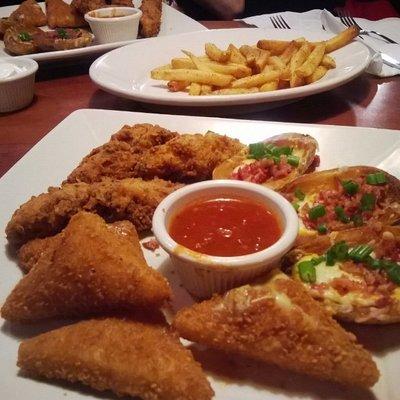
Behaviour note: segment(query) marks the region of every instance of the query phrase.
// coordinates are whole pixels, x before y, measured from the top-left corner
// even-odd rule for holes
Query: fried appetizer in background
[[[61,0],[45,0],[46,5],[47,23],[50,28],[73,28],[85,26],[86,22],[83,17],[75,8]]]
[[[400,220],[400,183],[397,178],[377,168],[364,166],[354,166],[316,172],[301,176],[293,181],[280,191],[294,206],[298,213],[300,222],[299,243],[306,242],[311,237],[335,231],[345,230],[377,222],[390,225]]]
[[[35,239],[28,242],[19,249],[18,254],[18,264],[25,273],[29,272],[39,260],[43,257],[51,260],[55,250],[62,242],[64,231],[56,235],[40,239]],[[111,224],[107,224],[108,228],[115,231],[118,234],[128,238],[134,246],[137,239],[137,233],[132,223],[125,221],[118,221]]]
[[[50,51],[67,50],[89,46],[93,40],[93,36],[90,32],[83,29],[75,28],[76,29],[64,28],[59,28],[52,31],[41,31],[34,35],[34,42],[40,51]]]
[[[71,382],[79,382],[100,391],[111,390],[119,396],[137,396],[145,400],[208,400],[212,398],[213,392],[200,366],[193,358],[191,353],[180,343],[179,338],[166,324],[149,323],[125,318],[106,318],[84,321],[45,333],[21,343],[18,354],[18,365],[28,376],[67,380]]]
[[[380,324],[400,322],[400,226],[388,227],[383,226],[379,228],[365,227],[337,232],[314,239],[311,243],[293,250],[286,258],[286,262],[292,265],[291,272],[293,278],[303,283],[313,298],[321,302],[327,310],[339,319],[366,324]]]
[[[39,51],[39,49],[36,44],[34,40],[34,36],[41,30],[35,27],[27,27],[14,23],[4,32],[4,46],[7,51],[8,52],[15,55],[23,55],[35,53]]]
[[[28,274],[23,277],[7,298],[1,310],[2,317],[10,321],[25,322],[55,317],[82,316],[118,311],[129,310],[137,306],[150,307],[158,307],[171,297],[171,291],[167,281],[161,274],[148,266],[144,258],[137,235],[133,241],[109,228],[102,218],[94,214],[82,212],[74,216],[63,233],[60,241],[50,257],[41,257]]]
[[[162,13],[162,0],[143,0],[140,8],[143,14],[140,20],[140,24],[139,31],[141,36],[146,38],[156,36],[158,35],[160,29]]]
[[[183,338],[227,352],[240,355],[273,364],[282,368],[309,375],[320,379],[364,387],[371,387],[378,381],[379,372],[369,353],[356,343],[354,335],[345,331],[323,308],[319,303],[312,299],[301,284],[288,278],[284,274],[278,273],[271,279],[253,286],[248,285],[229,291],[223,296],[216,296],[211,299],[179,311],[173,324]]]
[[[71,7],[75,8],[78,11],[83,15],[90,11],[92,11],[100,8],[107,7],[107,2],[104,0],[72,0],[71,5]]]
[[[46,25],[47,21],[46,15],[45,15],[40,6],[35,0],[26,0],[21,3],[19,7],[13,12],[11,14],[9,18],[13,21],[25,26],[31,26],[38,27]]]
[[[181,186],[158,178],[148,182],[141,179],[125,179],[117,181],[106,180],[102,182],[90,184],[82,183],[66,184],[58,188],[49,188],[49,191],[38,196],[34,196],[15,211],[6,228],[6,232],[9,243],[15,246],[19,246],[30,240],[53,235],[60,232],[67,224],[71,217],[80,211],[85,211],[97,213],[109,222],[127,220],[133,223],[139,232],[150,230],[153,212],[163,198]]]
[[[188,183],[211,179],[213,170],[217,165],[241,151],[245,147],[237,140],[211,132],[204,134],[186,134],[178,136],[162,145],[154,147],[145,152],[135,168],[135,174],[145,179],[150,179],[157,177],[174,181]]]
[[[154,146],[166,143],[179,134],[172,132],[157,125],[145,124],[136,124],[132,126],[124,125],[118,132],[111,136],[110,141],[92,150],[81,162],[78,167],[74,169],[67,179],[68,183],[85,182],[89,183],[101,181],[103,178],[108,177],[115,179],[121,179],[134,177],[134,167],[144,152]]]
[[[213,172],[213,179],[231,179],[242,180],[261,184],[276,190],[279,189],[306,172],[315,160],[318,144],[316,140],[308,135],[293,133],[289,133],[272,137],[262,142],[250,144],[242,153],[231,158],[216,167]]]

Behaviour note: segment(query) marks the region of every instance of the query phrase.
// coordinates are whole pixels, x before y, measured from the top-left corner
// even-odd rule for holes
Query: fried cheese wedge
[[[390,225],[400,221],[400,181],[395,177],[377,168],[366,166],[352,166],[316,172],[301,176],[284,187],[280,192],[293,204],[299,215],[300,228],[298,242],[300,246],[311,238],[331,232],[345,230],[364,225],[378,222],[386,225]]]
[[[243,152],[225,161],[214,169],[213,174],[213,179],[232,179],[243,180],[261,184],[272,189],[278,190],[299,176],[305,174],[315,160],[318,144],[316,140],[308,135],[293,133],[287,133],[270,138],[263,142],[252,144],[246,147]]]
[[[383,324],[400,322],[400,226],[393,226],[371,227],[370,226],[337,232],[317,238],[295,249],[285,257],[289,265],[292,277],[302,283],[312,297],[320,302],[332,314],[338,319],[365,324]]]
[[[54,235],[60,232],[67,224],[71,217],[80,211],[85,211],[97,213],[109,222],[127,220],[133,223],[138,232],[149,230],[151,226],[152,216],[156,208],[162,199],[182,185],[158,179],[147,181],[136,179],[108,180],[91,184],[82,183],[66,184],[58,188],[49,188],[48,192],[33,197],[21,206],[14,213],[6,228],[7,239],[11,245],[18,247],[30,240]]]
[[[63,380],[82,383],[100,391],[111,390],[119,396],[137,396],[145,400],[208,400],[212,398],[213,392],[199,364],[193,358],[191,352],[180,343],[178,335],[165,324],[158,324],[119,318],[104,318],[84,321],[48,332],[22,342],[18,354],[18,366],[29,376]]]
[[[18,264],[25,273],[29,272],[42,258],[52,259],[54,252],[61,244],[64,236],[64,232],[61,232],[57,235],[44,238],[39,238],[28,242],[19,249],[18,254]],[[133,225],[128,221],[118,221],[111,224],[107,224],[108,228],[116,233],[125,237],[132,242],[134,246],[138,239],[136,231]]]
[[[24,0],[16,10],[12,12],[10,16],[10,20],[16,22],[21,25],[29,27],[38,27],[46,25],[47,21],[46,16],[38,3],[34,0]]]
[[[111,312],[117,310],[129,310],[135,307],[159,307],[172,296],[168,281],[159,273],[148,266],[144,258],[137,235],[133,242],[109,227],[98,215],[82,212],[74,216],[64,231],[60,242],[51,256],[40,258],[30,272],[22,278],[7,298],[1,310],[2,317],[7,320],[19,322],[27,322],[55,317],[82,316]]]
[[[319,303],[312,299],[302,285],[280,273],[276,273],[272,278],[252,286],[248,285],[231,290],[223,296],[216,296],[211,299],[179,311],[173,324],[182,337],[226,352],[236,354],[275,365],[279,367],[325,380],[363,387],[372,387],[379,379],[379,372],[370,354],[359,345],[353,335],[347,332],[335,321],[330,316]]]
[[[49,27],[53,29],[56,28],[76,28],[81,27],[87,25],[87,24],[84,18],[75,8],[61,0],[45,0],[46,7],[47,21]]]

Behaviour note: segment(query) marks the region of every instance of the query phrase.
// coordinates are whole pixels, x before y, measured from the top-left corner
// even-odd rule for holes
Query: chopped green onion
[[[319,234],[325,234],[329,231],[328,230],[325,224],[321,224],[317,226],[317,230]]]
[[[366,262],[368,266],[372,269],[381,269],[382,265],[381,261],[370,256],[367,256],[364,261],[365,262]]]
[[[372,247],[368,245],[359,245],[355,247],[348,253],[348,254],[350,258],[354,261],[359,262],[363,262],[366,257],[370,255],[373,251]]]
[[[347,259],[348,257],[348,252],[349,248],[345,241],[341,241],[332,246],[327,252],[326,255],[326,265],[328,266],[332,266],[334,265],[336,261],[343,261]]]
[[[300,161],[299,157],[294,155],[288,155],[287,158],[287,162],[292,166],[297,167],[299,165],[299,161]]]
[[[274,164],[279,164],[280,162],[280,157],[278,156],[273,156],[271,157],[274,162]]]
[[[264,143],[260,142],[261,143],[254,143],[249,145],[249,151],[250,157],[258,160],[264,157],[265,155],[265,147]]]
[[[318,265],[319,264],[324,261],[325,261],[326,258],[323,256],[319,256],[321,257],[317,257],[313,258],[310,260],[314,266]]]
[[[374,194],[370,193],[364,193],[361,199],[360,206],[360,207],[362,211],[371,211],[374,209],[375,205],[376,198]]]
[[[387,182],[386,175],[382,172],[375,172],[377,173],[372,173],[367,175],[366,180],[367,183],[371,185],[377,185],[386,184]]]
[[[399,264],[393,262],[389,268],[385,268],[386,272],[388,276],[394,283],[399,284],[400,284],[400,265],[397,265]]]
[[[294,193],[295,197],[301,201],[303,201],[305,198],[305,194],[300,188],[296,188]]]
[[[68,37],[67,31],[65,29],[59,28],[61,29],[57,29],[57,33],[59,37],[63,39],[67,39]]]
[[[326,214],[326,210],[324,205],[318,204],[310,209],[308,213],[308,215],[311,220],[315,220],[325,215]]]
[[[276,146],[272,149],[271,150],[272,154],[276,156],[285,155],[291,155],[293,150],[292,148],[286,146],[284,147],[276,147]]]
[[[356,194],[359,190],[359,186],[356,182],[349,180],[347,181],[342,181],[341,183],[344,190],[347,194],[352,195]]]
[[[358,227],[363,225],[363,220],[361,214],[355,214],[350,218],[353,223],[355,227]]]
[[[344,223],[348,223],[350,222],[350,218],[346,215],[344,210],[343,207],[339,206],[336,206],[334,210],[337,217],[340,221]]]
[[[20,34],[19,32],[18,38],[23,42],[31,41],[32,40],[32,36],[27,32],[21,32]]]
[[[298,211],[300,207],[299,203],[295,202],[293,202],[292,205],[296,211]]]
[[[300,277],[303,282],[311,283],[315,283],[316,279],[316,271],[315,266],[314,266],[312,261],[303,261],[298,264],[298,268],[299,274]]]

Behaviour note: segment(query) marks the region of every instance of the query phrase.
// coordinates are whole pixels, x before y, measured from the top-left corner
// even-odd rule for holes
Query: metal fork
[[[356,21],[346,10],[336,9],[336,12],[340,19],[343,24],[349,27],[353,25],[357,26],[360,30],[359,35],[364,35],[372,37],[375,37],[371,35],[375,35],[377,36],[381,39],[387,41],[385,42],[391,43],[398,44],[397,42],[390,38],[378,32],[371,30],[364,30]]]
[[[273,16],[269,17],[274,28],[281,29],[291,29],[290,27],[280,14],[275,16]]]

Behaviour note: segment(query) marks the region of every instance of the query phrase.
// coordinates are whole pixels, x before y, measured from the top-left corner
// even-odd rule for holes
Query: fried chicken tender
[[[135,175],[147,179],[155,177],[172,180],[176,182],[183,182],[188,183],[211,179],[213,170],[217,165],[241,151],[245,147],[238,140],[229,138],[229,137],[209,132],[204,135],[198,134],[187,134],[181,135],[173,139],[162,145],[153,147],[147,151],[136,165],[135,170]]]
[[[22,278],[7,298],[1,310],[2,318],[12,321],[25,322],[55,317],[83,316],[131,309],[135,307],[159,307],[172,296],[168,281],[159,273],[147,265],[142,252],[137,234],[134,240],[130,237],[115,233],[115,229],[110,229],[101,217],[91,213],[81,212],[74,216],[62,234],[50,257],[42,256],[28,274]],[[134,231],[132,226],[132,236]]]
[[[18,354],[18,366],[27,374],[34,377],[44,377],[50,379],[61,379],[73,382],[79,382],[101,391],[111,390],[120,396],[137,396],[145,400],[208,400],[212,398],[213,392],[199,364],[193,358],[191,353],[181,344],[177,335],[165,324],[155,324],[124,318],[107,318],[84,321],[48,332],[22,342]]]
[[[48,25],[51,28],[72,28],[81,27],[87,25],[87,24],[84,18],[75,8],[61,0],[45,0],[46,6],[46,10]]]
[[[150,37],[157,36],[160,30],[161,21],[162,13],[162,0],[143,0],[140,8],[143,14],[140,20],[140,35],[145,38]]]
[[[92,11],[100,8],[107,7],[107,2],[104,0],[72,0],[71,5],[71,6],[77,10],[83,15],[90,11]]]
[[[133,223],[139,232],[151,229],[152,216],[156,207],[163,198],[181,186],[159,179],[144,181],[140,179],[126,179],[115,181],[106,180],[102,182],[90,184],[82,183],[66,184],[58,188],[49,188],[48,192],[38,196],[34,196],[15,211],[6,228],[7,239],[13,246],[19,246],[32,239],[49,236],[59,233],[67,224],[70,218],[79,211],[87,211],[99,214],[109,222],[127,220]]]
[[[18,252],[18,263],[21,269],[26,273],[30,271],[42,257],[51,259],[56,248],[59,247],[63,237],[63,232],[58,233],[60,234],[44,238],[39,238],[28,242],[21,247]],[[115,231],[117,234],[125,236],[133,243],[136,241],[137,235],[135,228],[129,221],[119,221],[107,225],[110,229]]]
[[[355,336],[347,332],[324,310],[320,304],[311,298],[301,284],[288,278],[282,274],[276,274],[271,280],[251,286],[247,285],[230,291],[223,296],[218,296],[178,312],[173,325],[184,338],[222,350],[276,365],[282,368],[313,376],[320,379],[364,387],[371,387],[379,380],[379,372],[370,354],[357,343]]]
[[[9,16],[10,21],[17,23],[24,26],[33,27],[38,27],[46,25],[47,19],[39,4],[34,0],[24,0],[20,5],[15,11],[11,13],[10,18]]]
[[[134,167],[144,152],[154,146],[166,143],[179,134],[172,132],[157,125],[145,124],[137,124],[132,126],[125,125],[121,130],[114,134],[109,142],[92,150],[90,154],[83,159],[79,165],[67,178],[67,182],[71,183],[80,182],[84,182],[91,183],[100,181],[107,176],[114,179],[122,179],[131,177],[135,177],[134,172]]]

